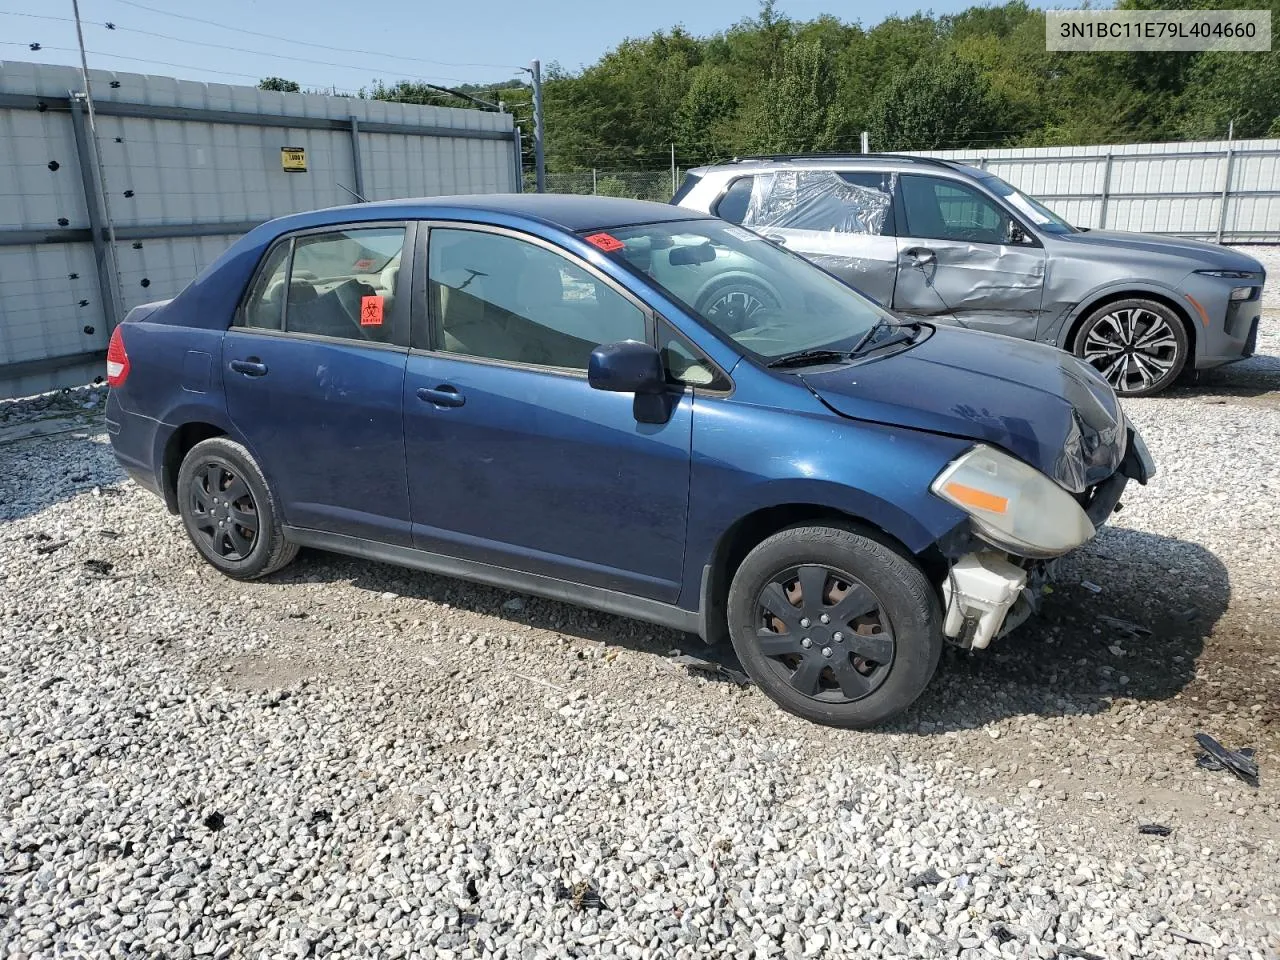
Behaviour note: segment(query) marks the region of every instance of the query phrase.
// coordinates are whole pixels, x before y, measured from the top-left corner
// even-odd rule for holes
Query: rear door
[[[894,239],[893,174],[879,171],[843,171],[799,169],[757,174],[752,180],[751,195],[740,223],[806,257],[886,306],[892,302],[896,275],[897,248]],[[740,198],[731,188],[719,205],[732,208]]]
[[[418,255],[419,287],[428,295],[415,298],[414,345],[404,386],[405,436],[415,546],[422,549],[669,602],[677,599],[683,570],[693,407],[692,390],[676,395],[666,422],[641,422],[635,395],[592,390],[586,379],[587,358],[596,345],[630,339],[653,342],[654,322],[647,309],[583,263],[538,238],[495,228],[451,224],[430,228],[428,256]]]
[[[348,228],[331,227],[282,238],[267,254],[233,325],[223,339],[222,372],[229,414],[271,483],[287,524],[408,546],[410,539],[401,405],[408,344],[410,270],[400,270],[400,262],[411,263],[413,236],[411,224],[389,223]]]
[[[892,305],[898,312],[955,322],[967,327],[1031,339],[1035,337],[1040,316],[1046,263],[1044,249],[1030,232],[990,196],[973,185],[955,179],[905,173],[898,178],[897,280]]]

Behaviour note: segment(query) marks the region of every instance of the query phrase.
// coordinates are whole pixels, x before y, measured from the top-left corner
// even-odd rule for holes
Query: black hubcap
[[[252,551],[257,539],[259,528],[258,513],[254,499],[246,483],[223,463],[209,462],[198,469],[191,481],[189,493],[194,526],[212,554],[223,559],[237,561],[245,559]]]
[[[803,565],[782,571],[763,588],[758,599],[757,646],[773,667],[799,694],[829,702],[851,702],[865,697],[881,685],[889,673],[895,653],[895,641],[889,621],[874,593],[864,584],[842,571],[821,565]]]

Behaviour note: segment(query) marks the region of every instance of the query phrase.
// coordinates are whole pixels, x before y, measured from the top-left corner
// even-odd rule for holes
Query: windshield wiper
[[[882,318],[875,323],[859,340],[850,351],[850,356],[856,356],[863,351],[873,346],[881,347],[904,341],[908,342],[914,339],[914,334],[920,332],[921,324],[917,321],[891,321]],[[890,327],[896,331],[907,330],[913,331],[910,335],[900,335],[891,337],[880,343],[875,343],[877,332]]]
[[[777,368],[801,366],[840,362],[847,360],[849,355],[844,352],[827,349],[807,349],[778,357],[767,364],[768,368]]]

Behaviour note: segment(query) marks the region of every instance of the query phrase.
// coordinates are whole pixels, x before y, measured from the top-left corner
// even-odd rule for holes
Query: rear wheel
[[[915,562],[877,540],[841,526],[805,526],[786,529],[767,539],[750,552],[735,574],[728,601],[730,636],[741,663],[762,691],[787,711],[821,724],[851,728],[872,727],[902,712],[919,697],[934,674],[942,646],[940,607],[933,587]]]
[[[1186,365],[1189,353],[1189,338],[1180,317],[1168,307],[1158,302],[1142,299],[1127,299],[1100,307],[1088,317],[1077,333],[1073,347],[1075,354],[1090,363],[1121,396],[1140,397],[1155,394],[1173,383]]]
[[[187,453],[180,468],[177,483],[177,496],[180,514],[189,537],[207,562],[230,577],[246,580],[264,576],[285,566],[295,558],[299,547],[285,540],[274,500],[261,470],[244,446],[222,436],[199,442]]]

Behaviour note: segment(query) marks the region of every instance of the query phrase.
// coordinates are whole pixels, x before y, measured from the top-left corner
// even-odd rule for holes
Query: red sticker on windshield
[[[370,258],[365,258],[355,261],[353,269],[364,271],[369,270],[374,265],[375,261]]]
[[[384,298],[380,296],[362,296],[360,326],[381,326],[383,322],[383,314]]]
[[[609,234],[603,232],[590,235],[585,238],[587,242],[595,246],[599,249],[607,253],[615,252],[624,248],[624,244],[616,238]]]

